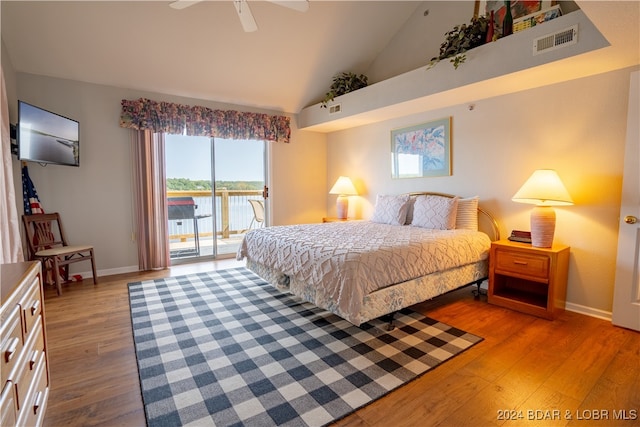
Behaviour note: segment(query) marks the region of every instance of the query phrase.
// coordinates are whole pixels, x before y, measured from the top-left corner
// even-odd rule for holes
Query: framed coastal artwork
[[[391,162],[392,178],[409,178],[443,176],[451,175],[451,117],[450,117],[391,131]]]

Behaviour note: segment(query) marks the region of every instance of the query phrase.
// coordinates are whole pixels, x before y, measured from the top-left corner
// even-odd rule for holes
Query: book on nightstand
[[[531,232],[526,231],[514,230],[513,230],[508,238],[508,240],[522,243],[530,243],[532,242],[531,237]]]

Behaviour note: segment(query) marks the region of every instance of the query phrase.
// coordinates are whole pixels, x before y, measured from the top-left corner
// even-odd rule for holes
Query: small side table
[[[322,220],[323,223],[336,222],[342,222],[354,220],[351,218],[342,219],[335,217],[323,217]]]
[[[514,242],[507,240],[492,242],[490,254],[488,301],[490,303],[551,320],[565,310],[566,292],[570,248],[564,245],[554,244],[552,248],[541,248],[533,247],[529,244]]]

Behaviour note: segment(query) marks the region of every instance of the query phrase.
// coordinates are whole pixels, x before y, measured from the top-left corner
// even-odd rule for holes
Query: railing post
[[[230,232],[229,227],[230,229],[229,210],[229,191],[224,187],[221,191],[221,210],[222,238],[229,238]]]

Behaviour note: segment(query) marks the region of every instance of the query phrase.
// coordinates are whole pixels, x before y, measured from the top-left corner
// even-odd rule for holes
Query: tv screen
[[[79,123],[73,120],[19,100],[18,107],[18,119],[17,140],[19,148],[18,156],[20,160],[42,163],[79,166]]]

